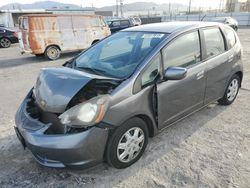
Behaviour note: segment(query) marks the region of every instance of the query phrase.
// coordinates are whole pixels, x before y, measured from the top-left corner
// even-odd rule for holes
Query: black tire
[[[35,54],[36,57],[43,57],[45,55],[43,54]]]
[[[226,89],[224,95],[221,99],[218,100],[219,104],[224,105],[229,105],[233,103],[236,98],[240,87],[240,83],[241,81],[238,75],[234,74],[236,75],[233,75],[231,79],[230,79]],[[234,80],[237,80],[237,89],[234,91],[236,92],[234,96],[232,98],[228,97],[228,93],[230,92],[230,86],[231,88]]]
[[[56,46],[50,46],[48,47],[47,47],[44,54],[46,57],[47,58],[50,60],[55,60],[59,58],[60,56],[60,49]]]
[[[0,41],[0,46],[3,48],[9,48],[11,46],[11,42],[10,39],[6,38],[1,38]]]
[[[100,41],[98,40],[94,40],[91,45],[91,46]]]
[[[136,117],[131,119],[127,121],[122,125],[115,129],[115,130],[112,134],[108,142],[106,150],[106,159],[109,165],[119,169],[128,167],[129,166],[136,162],[142,155],[147,145],[148,141],[148,129],[146,123],[141,119]],[[144,137],[144,141],[137,145],[141,148],[138,152],[135,152],[133,147],[131,144],[130,147],[126,147],[126,150],[130,151],[131,150],[128,150],[133,148],[132,154],[135,157],[129,161],[125,162],[119,160],[118,156],[118,152],[120,152],[118,149],[118,144],[123,141],[121,139],[125,138],[124,134],[128,131],[131,130],[132,132],[135,131],[130,129],[135,129],[143,131]],[[138,132],[138,136],[141,135]],[[132,133],[135,134],[135,133],[136,132]],[[133,141],[134,140],[130,141],[133,142]],[[127,140],[126,143],[128,142]]]

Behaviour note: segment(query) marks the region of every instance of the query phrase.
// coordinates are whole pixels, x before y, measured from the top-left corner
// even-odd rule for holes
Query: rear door
[[[28,35],[29,29],[29,22],[28,17],[21,17],[19,21],[19,29],[20,31],[18,35],[20,48],[23,50],[28,51],[30,50],[29,40],[28,36],[30,35]]]
[[[91,31],[92,33],[90,19],[92,19],[91,17],[85,16],[72,16],[73,32],[74,32],[75,40],[76,45],[77,49],[85,49],[90,46],[92,41],[91,38]]]
[[[73,50],[77,49],[77,47],[75,37],[73,30],[72,16],[58,16],[57,18],[59,27],[59,31],[61,39],[60,40],[60,46],[62,50]]]
[[[158,122],[159,128],[166,126],[174,122],[180,118],[203,106],[204,98],[206,77],[205,70],[206,64],[201,61],[201,52],[199,32],[196,30],[182,35],[175,39],[168,45],[162,50],[163,57],[164,71],[169,67],[184,67],[188,69],[186,78],[179,80],[173,81],[175,80],[163,81],[157,85],[158,111]]]
[[[230,75],[231,70],[232,66],[229,66],[229,61],[230,63],[233,59],[233,54],[230,53],[232,52],[226,52],[226,47],[224,37],[219,27],[212,27],[210,28],[206,28],[202,29],[202,35],[204,38],[205,55],[207,67],[206,66],[207,76],[207,83],[205,97],[205,104],[206,104],[218,99],[223,96],[224,90],[227,83],[228,76]]]

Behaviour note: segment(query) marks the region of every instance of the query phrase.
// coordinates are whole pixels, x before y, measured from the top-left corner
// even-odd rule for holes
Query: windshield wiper
[[[91,72],[98,75],[104,75],[109,76],[107,75],[111,76],[109,73],[104,70],[94,68],[86,67],[77,67],[77,68]]]

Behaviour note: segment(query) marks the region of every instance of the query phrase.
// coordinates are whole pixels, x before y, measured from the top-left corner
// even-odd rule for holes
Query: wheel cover
[[[50,48],[47,53],[48,57],[52,59],[56,59],[58,56],[58,49],[54,48]]]
[[[234,100],[237,94],[239,88],[239,84],[237,79],[233,79],[228,87],[227,94],[227,98],[230,102]]]
[[[1,38],[1,46],[4,47],[9,47],[10,45],[10,41],[7,39],[3,38],[2,40]]]
[[[126,163],[130,162],[138,156],[142,149],[144,145],[144,140],[145,138],[144,133],[142,129],[138,127],[133,127],[126,132],[124,133],[119,141],[117,148],[117,156],[119,161]]]

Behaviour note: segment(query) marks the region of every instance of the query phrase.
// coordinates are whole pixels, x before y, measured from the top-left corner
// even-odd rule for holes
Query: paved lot
[[[52,66],[58,66],[77,53],[66,54],[59,60],[52,63],[41,58],[37,58],[31,55],[19,55],[18,46],[14,45],[8,49],[0,49],[0,167],[0,187],[76,187],[80,186],[91,187],[195,187],[250,187],[250,34],[250,28],[248,29],[240,29],[238,33],[244,48],[244,57],[245,75],[242,88],[236,101],[230,106],[226,107],[213,104],[200,111],[165,130],[154,138],[150,139],[148,147],[142,158],[135,165],[123,170],[119,170],[112,168],[105,164],[101,164],[91,169],[85,170],[53,169],[40,166],[33,160],[30,152],[22,148],[14,133],[14,115],[20,103],[26,94],[33,85],[40,68]]]

